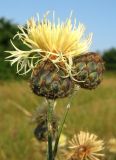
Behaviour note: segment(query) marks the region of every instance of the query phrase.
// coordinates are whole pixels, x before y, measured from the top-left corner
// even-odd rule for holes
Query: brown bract
[[[31,80],[30,79],[30,84],[31,88],[35,94],[39,96],[43,96],[49,99],[53,99],[66,97],[72,93],[74,89],[74,83],[70,78],[70,77],[65,78],[65,71],[62,69],[59,70],[51,61],[46,61],[37,65],[34,69],[32,73]]]
[[[95,89],[101,82],[103,78],[103,74],[105,69],[103,60],[102,59],[101,55],[97,54],[99,53],[90,52],[80,56],[79,57],[75,57],[73,61],[74,61],[74,73],[77,75],[73,77],[76,79],[76,83],[82,88],[89,89]]]

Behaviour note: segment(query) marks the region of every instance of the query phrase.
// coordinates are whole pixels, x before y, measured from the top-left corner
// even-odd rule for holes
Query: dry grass
[[[44,160],[45,154],[42,158],[40,155],[41,146],[36,147],[36,143],[33,139],[33,131],[36,125],[30,123],[30,119],[21,112],[16,106],[21,106],[28,110],[28,111],[33,112],[37,106],[41,106],[42,102],[45,99],[35,96],[30,90],[28,82],[22,81],[17,82],[13,81],[11,82],[1,82],[0,85],[0,160],[22,160]],[[73,97],[72,106],[70,112],[68,116],[66,128],[65,127],[64,132],[70,137],[76,132],[82,130],[97,133],[102,139],[106,140],[111,137],[116,137],[116,128],[115,124],[116,116],[116,76],[113,74],[107,74],[104,79],[104,82],[96,90],[90,91],[85,90],[81,90]],[[62,115],[65,109],[66,104],[68,103],[68,99],[58,100],[57,109],[59,116],[63,116]]]

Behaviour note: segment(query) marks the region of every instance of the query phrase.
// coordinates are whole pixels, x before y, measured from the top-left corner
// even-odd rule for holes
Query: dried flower
[[[71,160],[99,160],[98,156],[99,157],[104,155],[100,153],[98,153],[98,152],[104,149],[103,144],[104,144],[102,140],[97,140],[98,137],[94,134],[90,134],[89,132],[85,132],[81,131],[78,135],[74,135],[73,139],[69,142],[70,146],[69,145],[69,150],[67,154],[68,158],[66,159]]]
[[[36,122],[37,123],[37,127],[35,128],[34,133],[35,137],[40,141],[47,141],[48,130],[47,121],[47,114],[48,110],[47,106],[43,106],[39,108],[33,116],[32,121],[32,122]],[[53,113],[51,127],[52,131],[52,135],[54,139],[55,137],[55,135],[57,131],[58,127],[58,117],[54,114]]]
[[[27,21],[27,27],[19,26],[20,33],[19,31],[14,37],[19,36],[18,37],[22,42],[24,44],[29,47],[29,50],[25,51],[22,50],[17,48],[11,40],[11,42],[15,50],[16,51],[6,51],[11,54],[11,55],[6,58],[11,62],[11,66],[12,65],[17,62],[17,72],[21,74],[25,74],[34,68],[36,64],[37,64],[43,61],[49,60],[59,69],[61,67],[65,69],[67,73],[67,76],[74,77],[72,76],[73,64],[73,60],[72,62],[73,57],[84,54],[87,52],[90,46],[92,39],[92,33],[89,34],[86,38],[83,36],[85,31],[85,28],[83,24],[79,23],[78,28],[76,25],[76,19],[74,19],[74,24],[72,24],[71,17],[71,16],[64,22],[61,23],[59,18],[57,24],[55,23],[54,14],[53,12],[53,21],[51,22],[48,18],[49,11],[44,16],[43,20],[40,20],[38,15],[38,19],[37,21],[33,18]]]

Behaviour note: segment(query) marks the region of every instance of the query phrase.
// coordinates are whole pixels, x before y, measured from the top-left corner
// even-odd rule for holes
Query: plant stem
[[[48,132],[48,151],[47,160],[53,160],[53,156],[52,145],[52,123],[53,109],[53,102],[51,100],[47,100],[48,102],[48,111],[47,118]]]
[[[54,148],[53,153],[53,160],[55,160],[56,154],[57,154],[58,146],[59,141],[61,133],[62,133],[62,130],[66,120],[70,107],[70,103],[69,105],[68,103],[66,111],[63,118],[60,126],[58,132],[56,139]]]

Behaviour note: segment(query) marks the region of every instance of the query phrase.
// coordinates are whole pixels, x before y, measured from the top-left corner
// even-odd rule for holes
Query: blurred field
[[[40,158],[39,152],[41,148],[37,148],[34,140],[33,142],[33,131],[36,125],[30,123],[30,119],[23,114],[16,106],[21,106],[25,108],[30,112],[34,112],[37,106],[41,106],[43,99],[36,96],[30,90],[28,82],[22,81],[17,81],[19,82],[14,81],[6,82],[1,81],[0,84],[0,160],[44,160],[44,156]],[[80,90],[73,98],[72,104],[69,115],[68,114],[67,122],[66,126],[63,131],[66,134],[70,137],[75,133],[81,130],[92,132],[98,134],[100,138],[106,140],[111,137],[116,137],[116,124],[115,126],[116,118],[116,73],[109,73],[105,75],[103,83],[96,90],[90,91],[84,90]],[[68,102],[68,99],[62,99],[58,101],[57,108],[58,112],[57,112],[60,117],[63,113]]]

